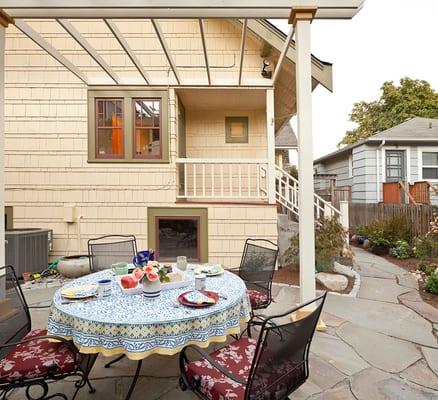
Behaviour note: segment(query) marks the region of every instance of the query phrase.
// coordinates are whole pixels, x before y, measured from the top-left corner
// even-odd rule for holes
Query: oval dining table
[[[217,276],[207,277],[206,289],[218,293],[220,299],[213,305],[201,308],[187,307],[179,303],[178,296],[186,291],[194,289],[194,279],[193,270],[196,265],[189,265],[186,273],[191,282],[189,287],[166,290],[162,290],[160,297],[156,299],[146,299],[142,294],[130,295],[124,294],[113,274],[110,270],[100,271],[74,280],[67,283],[55,292],[48,320],[48,333],[72,340],[81,353],[109,356],[125,356],[132,360],[138,360],[136,373],[127,394],[126,399],[130,398],[140,372],[142,360],[152,354],[171,355],[178,354],[186,345],[196,345],[204,348],[215,342],[224,342],[228,335],[240,333],[240,325],[249,320],[251,310],[244,282],[237,276],[227,271]],[[81,285],[94,284],[105,278],[111,278],[111,295],[103,298],[93,298],[81,300],[66,300],[60,294],[66,288]]]

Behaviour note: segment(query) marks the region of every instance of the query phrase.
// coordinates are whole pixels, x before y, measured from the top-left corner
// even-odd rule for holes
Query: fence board
[[[370,203],[350,203],[349,209],[350,229],[353,229],[362,226],[367,225],[375,220],[385,220],[401,214],[405,214],[412,227],[412,230],[415,235],[423,235],[429,231],[429,225],[434,213],[438,212],[438,207],[430,205],[387,204],[379,203],[374,204]]]

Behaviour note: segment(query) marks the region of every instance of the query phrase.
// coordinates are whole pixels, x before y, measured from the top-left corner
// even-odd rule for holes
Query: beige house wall
[[[176,98],[174,90],[170,88],[169,105],[169,134],[170,164],[88,164],[87,156],[87,87],[11,25],[7,30],[6,49],[5,131],[6,205],[14,207],[14,227],[41,227],[54,229],[54,250],[51,257],[86,252],[86,242],[90,238],[106,234],[136,234],[139,248],[147,248],[147,207],[185,207],[176,203],[176,159],[177,139]],[[209,221],[209,260],[231,266],[238,265],[245,237],[261,237],[276,240],[276,207],[271,205],[197,204],[196,207],[208,207]],[[189,129],[190,157],[264,157],[265,129],[264,111],[250,112],[250,146],[239,148],[233,145],[233,152],[220,143],[221,125],[225,110],[205,117],[190,115],[187,119]],[[196,23],[174,23],[162,20],[162,27],[178,65],[185,65],[181,72],[201,82],[205,69],[197,66],[202,60],[202,47],[194,47],[194,38],[200,41]],[[130,84],[140,84],[141,79],[135,69],[101,21],[74,21],[75,25],[115,70],[128,79]],[[228,22],[208,20],[207,25],[207,39],[211,54],[211,64],[228,64],[229,69],[213,71],[221,79],[228,80],[236,78],[237,66],[232,55],[239,46],[240,31]],[[154,41],[153,31],[149,25],[135,21],[131,23],[118,21],[119,28],[123,31],[132,47],[136,49],[148,71],[168,82],[169,70],[160,47]],[[107,77],[83,50],[54,22],[33,21],[32,26],[81,69],[100,83],[107,83]],[[260,79],[259,42],[250,39],[244,65],[244,79]],[[76,207],[76,221],[72,223],[64,222],[65,205]],[[197,140],[203,141],[203,147],[195,150]]]

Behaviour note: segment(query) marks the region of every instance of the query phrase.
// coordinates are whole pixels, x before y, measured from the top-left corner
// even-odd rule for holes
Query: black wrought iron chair
[[[266,318],[262,323],[258,340],[244,337],[210,354],[194,346],[186,346],[180,354],[180,386],[183,391],[188,389],[192,391],[202,399],[215,400],[226,398],[237,400],[281,400],[285,399],[309,378],[309,349],[326,296],[325,293],[315,299],[279,315]],[[202,355],[198,361],[189,361],[188,354],[188,348]],[[303,312],[304,308],[310,311]]]
[[[77,376],[81,378],[75,383],[76,389],[72,398],[75,398],[80,388],[88,384],[91,393],[96,392],[89,381],[88,375],[96,357],[81,355],[71,341],[58,336],[47,335],[47,330],[43,329],[31,330],[31,320],[28,306],[12,266],[0,267],[0,284],[5,286],[5,297],[0,299],[0,399],[5,400],[12,389],[25,388],[25,395],[28,400],[45,400],[55,398],[67,400],[67,396],[62,393],[48,394],[48,381],[59,380],[69,376]],[[35,396],[35,391],[40,392]]]
[[[133,258],[137,255],[137,250],[136,239],[134,235],[108,235],[88,240],[88,252],[91,271],[98,271],[109,268],[113,264],[120,262],[125,262],[132,263]]]
[[[272,282],[278,255],[278,246],[274,243],[265,239],[252,239],[248,238],[245,242],[244,248],[241,260],[240,267],[236,270],[239,276],[246,284],[251,305],[253,310],[262,309],[268,307],[272,300]]]

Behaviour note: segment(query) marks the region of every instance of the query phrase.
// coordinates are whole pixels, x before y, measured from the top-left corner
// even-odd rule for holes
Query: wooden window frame
[[[233,117],[227,116],[229,117],[225,117],[225,142],[233,144],[237,143],[244,144],[248,144],[249,142],[248,132],[249,128],[249,120],[247,116],[231,116]],[[244,122],[244,134],[241,138],[239,137],[231,137],[231,124],[235,122]]]
[[[162,134],[162,99],[159,97],[141,97],[137,98],[132,98],[132,111],[133,109],[132,116],[133,120],[132,124],[133,128],[133,148],[132,150],[134,159],[161,159],[163,151]],[[160,153],[157,155],[136,155],[136,136],[135,132],[137,128],[135,120],[136,120],[135,111],[135,103],[140,100],[147,100],[158,101],[160,104],[159,127],[158,127],[160,139]],[[154,126],[147,128],[151,129],[158,129]],[[139,128],[144,128],[143,126]]]
[[[88,163],[153,163],[151,164],[169,163],[169,139],[170,135],[169,130],[170,125],[169,120],[170,116],[169,103],[169,91],[164,89],[151,90],[136,88],[121,89],[118,87],[94,87],[88,91]],[[96,123],[97,113],[95,100],[98,99],[123,99],[123,145],[124,153],[122,157],[96,157]],[[135,133],[134,120],[133,99],[159,99],[161,107],[160,126],[160,157],[135,157],[134,137]]]
[[[159,222],[162,220],[185,220],[196,221],[197,225],[197,240],[196,238],[197,245],[196,254],[196,258],[192,259],[187,258],[189,262],[200,262],[201,258],[201,235],[200,231],[201,217],[199,216],[192,216],[188,215],[186,216],[155,216],[155,244],[156,242],[155,250],[157,259],[167,262],[171,261],[175,261],[174,258],[168,257],[160,257],[159,242]]]
[[[157,217],[161,218],[176,219],[181,217],[186,219],[199,218],[198,228],[199,230],[198,238],[199,242],[198,246],[199,252],[199,261],[196,262],[204,263],[208,262],[208,208],[198,207],[199,208],[187,207],[148,207],[147,211],[148,225],[148,248],[157,249],[157,224],[156,219]]]
[[[424,175],[424,168],[428,168],[433,169],[431,168],[438,170],[438,165],[428,165],[424,163],[424,153],[437,153],[438,155],[438,148],[434,149],[436,150],[430,149],[421,149],[421,163],[419,166],[419,167],[421,170],[421,175],[422,179],[426,179],[429,181],[433,182],[437,182],[438,180],[438,178],[425,178]]]
[[[94,130],[95,138],[95,159],[123,159],[125,154],[124,143],[124,138],[125,134],[124,123],[125,118],[124,107],[124,98],[116,97],[113,98],[109,97],[96,97],[94,106],[95,108],[95,132]],[[105,127],[98,126],[98,119],[97,106],[99,101],[103,102],[108,101],[121,101],[122,109],[122,125],[120,128],[116,127],[109,127],[105,126]],[[120,155],[108,154],[102,155],[98,153],[99,146],[98,133],[98,128],[105,129],[122,129],[122,152]]]

